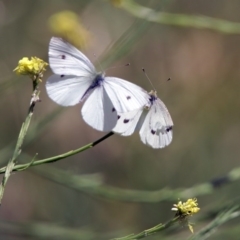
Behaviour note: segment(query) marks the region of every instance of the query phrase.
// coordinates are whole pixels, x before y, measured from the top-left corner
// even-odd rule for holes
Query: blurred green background
[[[49,25],[48,20],[52,15],[65,10],[74,11],[79,17],[79,21],[89,34],[86,45],[83,51],[95,64],[98,69],[124,65],[130,63],[130,67],[117,67],[106,70],[107,74],[129,80],[150,91],[152,87],[140,69],[145,68],[161,99],[166,104],[174,122],[174,132],[173,143],[164,149],[155,150],[141,143],[138,133],[126,138],[115,135],[89,150],[56,163],[35,167],[12,175],[7,185],[0,212],[0,239],[8,240],[33,239],[108,239],[138,232],[169,220],[175,215],[170,209],[180,196],[176,193],[176,198],[153,202],[121,201],[97,194],[97,188],[93,191],[75,190],[68,186],[79,181],[68,177],[73,174],[86,180],[86,188],[100,184],[125,189],[151,191],[167,188],[189,188],[225,175],[233,169],[239,167],[240,143],[239,138],[240,134],[240,30],[234,24],[240,21],[240,2],[223,0],[202,1],[194,0],[136,1],[139,6],[150,8],[156,13],[162,12],[182,15],[173,15],[166,21],[161,23],[146,20],[152,13],[140,19],[132,11],[143,14],[140,9],[123,6],[106,0],[93,1],[53,0],[46,1],[42,0],[2,0],[0,4],[0,92],[1,96],[0,109],[1,114],[0,127],[1,166],[5,166],[11,155],[22,123],[26,116],[32,89],[31,80],[24,76],[16,76],[13,71],[21,57],[37,56],[48,62],[48,42],[54,34]],[[46,79],[52,74],[49,67],[41,87],[41,102],[37,105],[19,164],[26,162],[37,153],[39,159],[57,155],[82,146],[105,135],[90,128],[82,119],[80,113],[80,105],[66,108],[57,105],[48,98],[44,86]],[[190,220],[195,223],[195,233],[211,220],[201,220],[201,218],[239,196],[240,185],[238,180],[206,195],[197,197],[201,210],[198,215]],[[222,227],[208,239],[239,239],[239,219],[235,219]],[[188,227],[179,228],[149,237],[148,239],[186,239],[191,236]],[[222,23],[214,22],[211,28],[207,26],[211,18],[233,21],[222,30],[218,30]],[[194,21],[194,16],[201,16],[200,22],[207,27],[200,28]],[[63,170],[69,174],[62,177],[53,167]],[[181,24],[182,16],[189,16],[188,21]],[[59,175],[62,183],[56,180]],[[170,76],[172,81],[166,81]],[[204,16],[211,17],[204,20]]]

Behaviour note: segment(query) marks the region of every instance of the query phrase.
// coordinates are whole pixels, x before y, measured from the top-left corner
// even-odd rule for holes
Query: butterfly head
[[[149,100],[152,106],[153,102],[157,99],[157,92],[152,90],[149,92]]]
[[[103,78],[104,80],[105,76],[105,72],[98,72],[97,75],[98,76]]]

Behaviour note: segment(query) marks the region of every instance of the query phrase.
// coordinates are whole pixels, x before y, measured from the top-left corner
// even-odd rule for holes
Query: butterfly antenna
[[[123,67],[130,66],[130,63],[126,63],[128,64],[125,64],[117,66],[110,67],[106,69],[106,71],[110,69]]]
[[[99,61],[95,53],[93,54],[97,62],[100,67],[102,74],[104,72],[100,62]]]
[[[146,77],[150,83],[154,91],[157,92],[153,84],[147,74],[144,68],[142,68],[142,70]]]
[[[156,91],[156,90],[153,85],[145,70],[143,67],[142,70],[149,81],[153,89]],[[171,79],[170,76],[167,80],[168,81],[172,80]],[[162,84],[161,82],[160,84]]]

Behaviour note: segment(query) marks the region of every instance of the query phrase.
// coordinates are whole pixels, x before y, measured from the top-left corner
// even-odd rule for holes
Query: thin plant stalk
[[[177,222],[179,222],[180,217],[178,216],[176,217],[164,224],[159,224],[154,227],[143,231],[137,234],[134,234],[128,235],[124,237],[119,238],[115,238],[112,240],[132,240],[145,238],[156,233],[164,230],[175,224]]]
[[[21,153],[23,143],[29,127],[33,114],[36,103],[39,101],[39,96],[40,92],[38,88],[38,84],[40,80],[41,75],[40,75],[33,80],[33,91],[28,112],[28,114],[25,120],[22,125],[13,154],[6,167],[4,176],[3,177],[0,187],[0,205],[2,202],[2,200],[5,188],[8,180],[13,170],[15,165],[16,165],[17,159]]]
[[[88,149],[93,147],[106,139],[114,134],[113,132],[110,132],[101,138],[80,148],[73,150],[70,151],[63,154],[62,154],[52,157],[40,160],[32,161],[30,163],[14,165],[12,168],[12,171],[20,171],[25,170],[29,167],[45,164],[55,162],[63,159],[74,155],[84,151]],[[8,171],[8,166],[0,169],[0,174]]]

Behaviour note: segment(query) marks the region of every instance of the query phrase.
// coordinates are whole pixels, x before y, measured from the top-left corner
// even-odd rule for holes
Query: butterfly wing
[[[50,76],[47,81],[46,84],[46,89],[49,97],[54,101],[59,104],[63,106],[71,106],[76,104],[80,102],[82,97],[87,90],[91,84],[92,80],[92,76],[85,77],[81,77],[69,75],[66,76],[62,75],[57,75],[53,74],[55,75]]]
[[[116,111],[107,93],[106,93],[104,88],[100,87],[96,87],[88,97],[81,110],[84,121],[92,127],[100,131],[110,131],[113,129],[117,122],[118,116]]]
[[[172,140],[172,131],[173,123],[170,115],[166,107],[162,101],[158,98],[152,103],[152,105],[149,110],[147,114],[146,112],[145,118],[140,127],[140,137],[142,142],[152,147],[153,148],[163,148],[170,144]]]
[[[79,103],[83,96],[94,80],[97,74],[94,67],[88,58],[72,45],[60,38],[52,37],[49,46],[49,59],[50,65],[55,75],[52,75],[47,81],[46,86],[47,92],[50,98],[54,101],[61,105],[66,106],[70,106]]]
[[[149,96],[147,92],[140,87],[134,84],[119,78],[111,77],[105,77],[105,82],[104,80],[103,86],[105,90],[112,102],[114,107],[118,113],[123,113],[133,111],[141,108],[146,105],[149,100]]]
[[[92,75],[96,75],[96,71],[95,68],[88,58],[81,52],[76,48],[69,43],[63,40],[62,38],[52,37],[50,41],[49,48],[49,60],[50,66],[52,70],[55,74],[62,75],[70,75],[83,76],[81,77]]]
[[[137,109],[137,110],[129,112],[123,113],[118,113],[118,120],[116,125],[112,131],[116,133],[118,133],[122,136],[128,136],[132,134],[135,130],[139,120],[142,113],[143,109]]]

